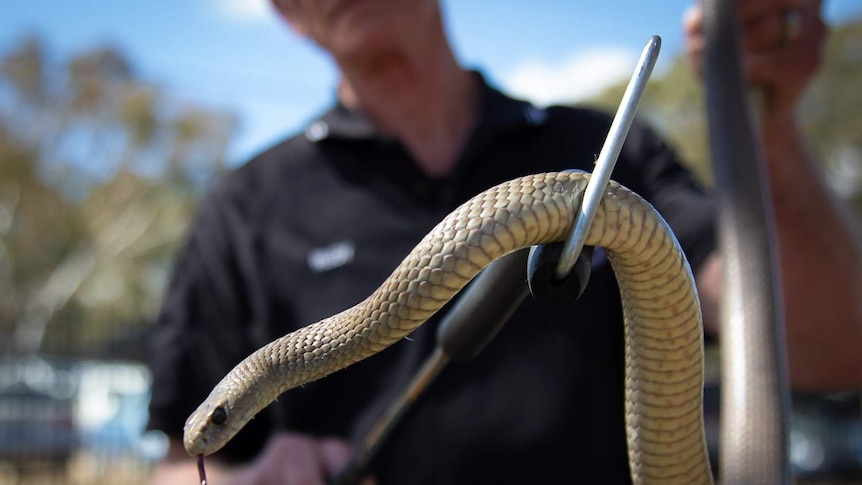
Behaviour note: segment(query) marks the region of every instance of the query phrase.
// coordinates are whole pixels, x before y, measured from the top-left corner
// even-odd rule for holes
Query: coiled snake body
[[[569,232],[589,175],[580,173],[548,173],[523,177],[498,185],[469,200],[440,222],[410,253],[378,289],[356,306],[268,343],[238,364],[216,387],[185,424],[184,445],[192,456],[208,455],[218,450],[263,408],[288,389],[313,381],[368,357],[397,342],[428,319],[494,259],[521,248],[564,239]],[[604,247],[619,282],[625,321],[625,415],[630,466],[634,483],[691,484],[712,482],[702,419],[703,365],[703,343],[700,307],[690,267],[669,227],[651,205],[627,189],[611,181],[588,234],[587,245]]]

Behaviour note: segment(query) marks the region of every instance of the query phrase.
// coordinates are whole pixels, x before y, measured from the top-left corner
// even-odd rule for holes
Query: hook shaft
[[[586,189],[572,230],[563,248],[555,274],[557,279],[565,279],[571,271],[584,245],[588,229],[591,225],[621,150],[624,141],[630,128],[647,83],[656,63],[661,44],[661,38],[655,35],[650,37],[642,52],[641,56],[624,94],[619,108],[614,118],[604,145],[596,161],[594,170]]]

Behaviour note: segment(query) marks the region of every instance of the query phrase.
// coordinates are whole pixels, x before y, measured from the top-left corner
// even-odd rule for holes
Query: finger
[[[779,12],[764,16],[743,25],[742,32],[743,46],[748,51],[754,51],[781,48],[800,42],[819,42],[824,34],[825,28],[818,7],[809,5],[807,7]]]
[[[696,76],[702,79],[704,67],[704,60],[703,60],[705,44],[702,40],[696,42],[692,42],[686,45],[686,56],[692,69]]]
[[[800,20],[798,35],[779,46],[783,35],[780,16],[774,15],[760,18],[745,25],[742,34],[746,73],[750,83],[761,85],[772,85],[779,90],[792,93],[799,90],[798,86],[806,84],[819,66],[821,59],[820,50],[827,34],[827,28],[820,15],[819,8],[820,1],[807,1],[805,7],[799,10]],[[684,20],[687,35],[685,51],[693,70],[699,77],[703,76],[705,48],[705,37],[703,33],[703,11],[697,7],[689,9]],[[786,51],[780,56],[778,51]]]
[[[267,480],[272,478],[272,482],[260,482],[265,484],[314,485],[321,485],[325,484],[325,478],[320,466],[316,448],[313,441],[308,437],[296,435],[282,435],[273,439],[265,452],[266,462],[261,464],[265,468]]]
[[[747,71],[751,80],[779,84],[793,84],[797,82],[806,83],[819,67],[823,56],[822,50],[828,33],[828,28],[816,11],[809,10],[801,13],[802,21],[797,37],[789,40],[783,45],[769,49],[748,49],[745,53]]]
[[[743,25],[749,22],[757,21],[762,17],[770,17],[792,9],[819,11],[823,0],[738,0],[736,5],[737,17],[738,22]],[[701,4],[699,2],[689,6],[683,14],[683,26],[687,35],[703,34],[703,20],[704,16]]]
[[[343,440],[330,438],[326,438],[318,441],[317,446],[320,459],[325,471],[328,476],[333,476],[344,469],[354,454],[352,446]]]
[[[743,25],[756,20],[762,17],[766,17],[774,15],[790,9],[796,9],[811,6],[814,2],[811,0],[738,0],[736,3],[738,21]]]
[[[785,23],[784,14],[774,14],[772,15],[758,17],[744,24],[741,29],[741,39],[744,51],[757,51],[773,49],[783,44],[786,40]]]
[[[703,10],[699,2],[688,7],[684,13],[683,18],[683,28],[686,38],[685,47],[684,47],[686,55],[693,70],[698,77],[702,77],[702,53],[704,48],[705,42],[703,23]]]
[[[809,44],[800,44],[795,47],[769,53],[753,53],[746,56],[745,65],[749,80],[754,84],[761,84],[773,86],[780,88],[785,85],[806,84],[810,78],[819,68],[821,61],[820,46]]]
[[[694,37],[701,36],[703,32],[703,10],[700,4],[698,3],[689,6],[683,14],[683,25],[685,34],[689,37]]]

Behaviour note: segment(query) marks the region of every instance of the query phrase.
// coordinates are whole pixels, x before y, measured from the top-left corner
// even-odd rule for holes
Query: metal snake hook
[[[477,355],[494,336],[532,289],[525,286],[519,276],[528,258],[526,249],[497,260],[479,275],[452,310],[445,316],[438,327],[436,348],[402,392],[359,444],[357,452],[351,461],[338,475],[329,481],[329,485],[351,485],[359,482],[376,453],[410,407],[414,404],[451,360],[467,360]],[[597,162],[595,171],[587,187],[581,209],[556,268],[556,277],[566,279],[574,269],[590,227],[631,124],[646,85],[657,59],[661,41],[658,36],[652,36],[648,41],[630,81]]]
[[[623,96],[621,103],[613,120],[606,140],[596,161],[594,170],[585,191],[581,205],[575,219],[572,231],[567,239],[560,255],[555,275],[558,280],[564,280],[570,273],[583,248],[586,237],[606,188],[624,142],[632,123],[647,83],[656,63],[661,45],[661,38],[655,34],[649,38]]]

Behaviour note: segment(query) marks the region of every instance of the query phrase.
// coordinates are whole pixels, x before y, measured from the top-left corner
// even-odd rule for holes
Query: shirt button
[[[548,114],[546,110],[537,108],[533,106],[527,106],[524,110],[524,115],[528,123],[534,126],[538,126],[542,125],[546,122]]]
[[[328,136],[329,132],[329,128],[328,124],[324,121],[318,120],[308,126],[305,131],[305,135],[308,140],[312,142],[318,142],[324,139]]]

